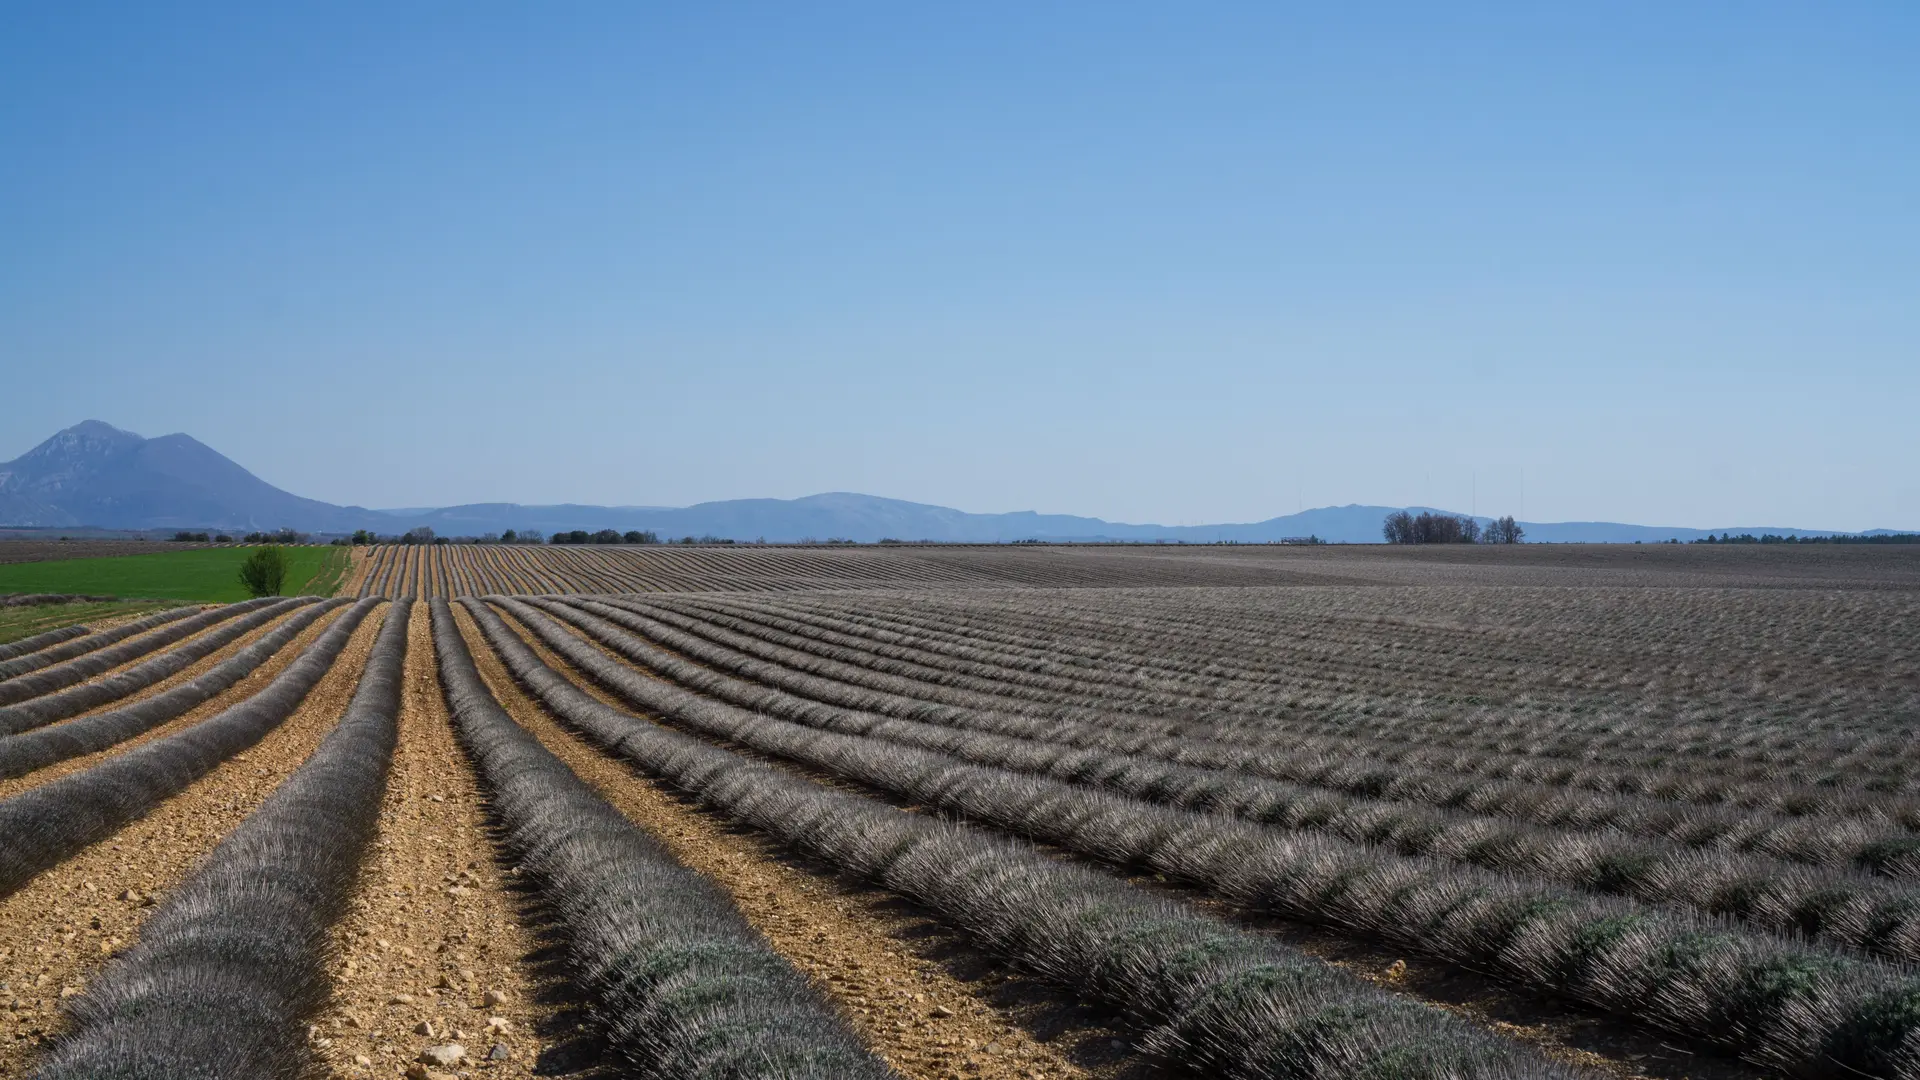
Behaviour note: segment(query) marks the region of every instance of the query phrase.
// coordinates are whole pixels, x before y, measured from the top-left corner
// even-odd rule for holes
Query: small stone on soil
[[[456,1066],[467,1057],[465,1046],[455,1043],[444,1045],[429,1047],[422,1051],[417,1059],[420,1063],[445,1067]]]

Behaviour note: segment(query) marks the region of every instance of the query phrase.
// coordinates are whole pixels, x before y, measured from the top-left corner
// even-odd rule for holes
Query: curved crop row
[[[142,926],[137,944],[110,964],[69,1007],[73,1023],[34,1076],[41,1078],[292,1077],[312,1068],[305,1021],[325,1004],[331,985],[325,969],[330,927],[346,906],[362,857],[373,836],[397,738],[409,602],[401,601],[391,611],[344,715],[311,756],[230,834]]]
[[[0,662],[8,661],[92,633],[85,625],[72,625],[51,630],[16,641],[0,645]]]
[[[163,625],[200,614],[206,610],[203,605],[192,605],[156,613],[105,631],[98,632],[23,656],[0,663],[0,684],[24,674],[104,648]]]
[[[565,928],[572,973],[596,999],[596,1011],[616,1050],[644,1076],[823,1076],[879,1079],[896,1075],[869,1054],[801,974],[762,940],[715,885],[677,862],[507,715],[480,678],[445,599],[430,600],[441,681],[461,741],[477,765],[511,846],[544,884],[542,891]]]
[[[572,623],[596,642],[689,688],[793,722],[940,751],[976,763],[1111,790],[1137,799],[1281,828],[1321,833],[1344,840],[1580,888],[1732,916],[1775,933],[1815,935],[1833,943],[1903,960],[1920,960],[1920,894],[1865,876],[1824,874],[1725,852],[1701,852],[1614,833],[1589,834],[1479,818],[1408,804],[1366,799],[1245,775],[1159,762],[1132,754],[1054,743],[1023,734],[1019,719],[950,713],[934,724],[908,715],[916,705],[699,646],[678,636],[668,642],[696,664],[621,630],[650,635],[648,621],[582,597],[561,601],[530,599],[524,602]]]
[[[380,601],[369,599],[348,610],[261,692],[191,727],[0,802],[0,895],[11,893],[36,874],[148,812],[158,803],[182,790],[234,754],[254,744],[289,717],[330,668],[360,622]]]
[[[224,661],[186,683],[127,706],[0,739],[0,779],[11,779],[70,758],[103,750],[174,719],[239,682],[263,664],[320,617],[352,601],[329,600],[292,616],[278,627]]]
[[[0,737],[32,730],[139,692],[182,671],[253,630],[283,616],[295,608],[316,603],[318,598],[302,597],[266,605],[141,664],[109,677],[29,699],[11,706],[0,707]]]
[[[707,734],[824,769],[865,785],[1053,843],[1093,858],[1163,872],[1254,910],[1342,927],[1532,988],[1580,999],[1642,1023],[1721,1045],[1761,1063],[1806,1076],[1920,1075],[1920,982],[1883,966],[1802,948],[1658,909],[1519,882],[1483,871],[1370,851],[1318,836],[1300,836],[1032,776],[967,764],[948,755],[793,724],[700,697],[618,663],[522,602],[501,600],[541,640],[624,700]]]
[[[94,651],[66,662],[0,682],[0,705],[9,705],[70,687],[116,667],[171,645],[219,623],[254,612],[261,608],[287,602],[277,597],[268,597],[210,609],[172,623],[143,636]]]
[[[1820,816],[1769,816],[1753,808],[1685,805],[1642,794],[1623,784],[1602,792],[1568,787],[1564,776],[1553,782],[1508,779],[1410,762],[1357,761],[1350,740],[1299,737],[1278,745],[1271,739],[1241,741],[1216,726],[1140,717],[1108,717],[1084,707],[1043,713],[1044,725],[1014,702],[942,687],[836,659],[830,645],[813,652],[767,642],[622,598],[606,597],[601,602],[735,650],[811,674],[906,697],[1029,718],[1053,741],[1152,756],[1180,764],[1234,771],[1386,801],[1414,803],[1554,827],[1591,831],[1609,829],[1695,848],[1748,852],[1815,866],[1851,865],[1888,876],[1905,877],[1920,873],[1920,840],[1893,823]],[[701,647],[693,640],[674,636],[671,647],[690,652]],[[1907,802],[1878,804],[1891,813]]]
[[[1045,857],[1028,846],[812,783],[606,706],[545,666],[484,603],[463,600],[514,677],[568,723],[722,813],[916,901],[986,948],[1055,983],[1115,1008],[1143,1028],[1146,1050],[1203,1075],[1233,1078],[1474,1078],[1571,1077],[1579,1074],[1435,1009],[1398,999],[1342,971],[1265,938],[1091,870]],[[688,692],[657,684],[691,709],[705,704]]]

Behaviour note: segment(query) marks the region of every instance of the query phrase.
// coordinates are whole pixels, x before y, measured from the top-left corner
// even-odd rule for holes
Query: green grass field
[[[229,603],[249,598],[240,583],[237,570],[253,548],[211,548],[143,555],[59,560],[0,566],[0,593],[66,593]],[[288,595],[328,594],[337,587],[350,559],[349,548],[329,546],[283,548],[289,564],[284,593]]]

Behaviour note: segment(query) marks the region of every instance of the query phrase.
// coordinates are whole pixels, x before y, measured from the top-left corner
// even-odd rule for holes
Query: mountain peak
[[[15,464],[38,462],[41,468],[87,471],[98,467],[99,463],[137,448],[147,441],[140,436],[97,420],[87,420],[56,433],[21,457]]]
[[[88,419],[59,432],[54,436],[78,436],[83,438],[140,441],[142,437],[130,431],[123,430],[105,422],[93,419]]]
[[[366,512],[299,498],[269,485],[208,446],[183,432],[150,439],[91,418],[61,431],[12,462],[0,463],[0,521],[10,524],[49,526],[89,525],[116,528],[196,528],[271,529],[285,526],[306,530],[349,531],[378,520]]]

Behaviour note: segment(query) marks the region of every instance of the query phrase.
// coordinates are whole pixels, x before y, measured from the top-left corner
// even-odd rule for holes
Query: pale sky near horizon
[[[0,9],[0,461],[87,417],[153,436],[183,430],[298,495],[378,507],[492,501],[654,504],[851,490],[988,512],[1026,509],[1172,524],[1258,520],[1308,505],[1418,503],[1526,518],[1704,526],[1920,527],[1920,4],[1889,3],[1350,4],[12,4]]]

